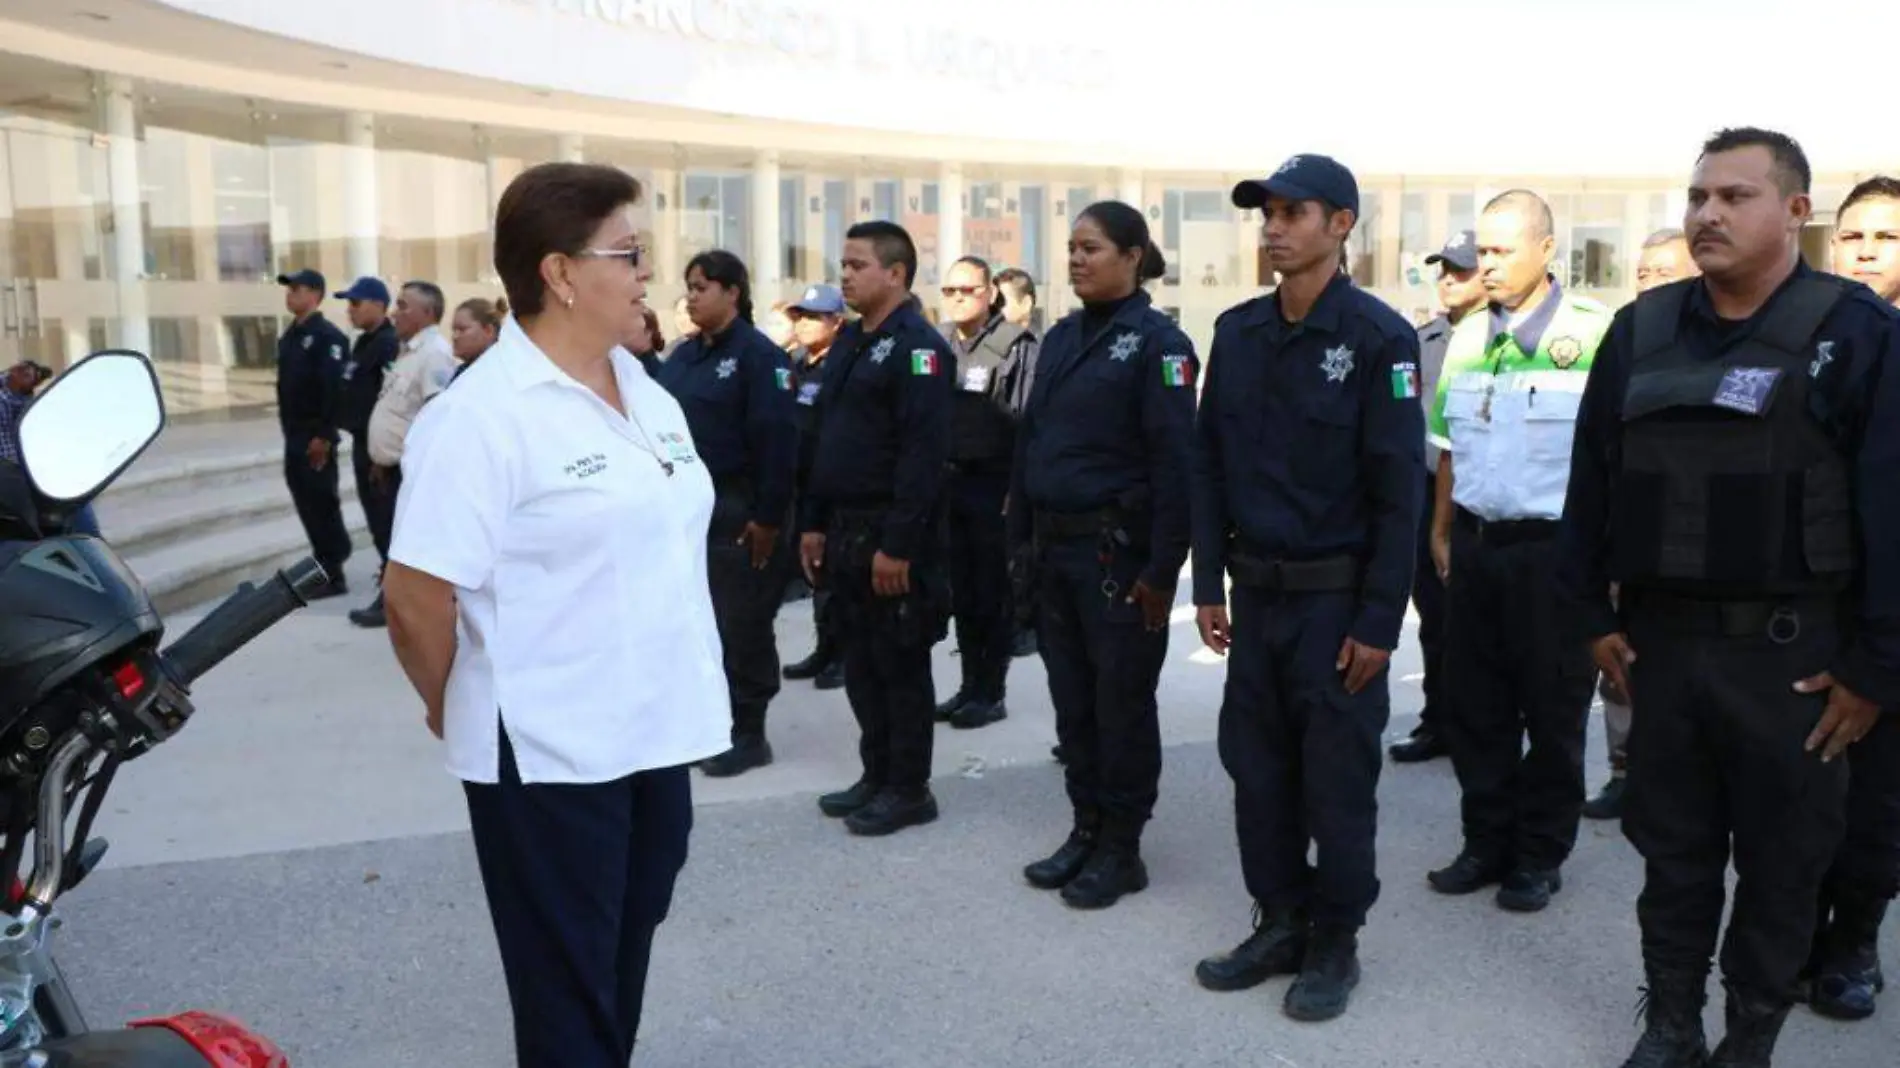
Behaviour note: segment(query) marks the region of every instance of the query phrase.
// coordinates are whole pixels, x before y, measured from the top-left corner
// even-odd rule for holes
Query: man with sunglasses
[[[977,729],[1006,718],[1005,683],[1013,638],[1009,608],[1008,549],[1004,513],[1016,437],[1015,430],[1032,375],[1037,346],[1034,335],[1003,317],[1004,303],[985,260],[968,255],[951,265],[942,288],[943,332],[957,354],[959,371],[951,406],[951,451],[947,485],[948,547],[961,682],[954,695],[936,708],[936,719],[959,729]]]

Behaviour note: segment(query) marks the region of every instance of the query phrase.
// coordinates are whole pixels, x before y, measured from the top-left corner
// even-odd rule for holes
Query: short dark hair
[[[905,229],[897,224],[886,220],[872,220],[858,223],[847,229],[846,240],[863,240],[869,242],[880,265],[887,269],[901,264],[905,269],[905,289],[909,289],[915,282],[917,266],[917,254],[914,241]]]
[[[1089,205],[1077,217],[1093,219],[1112,243],[1121,251],[1138,250],[1140,254],[1137,270],[1138,283],[1160,278],[1166,274],[1166,261],[1157,245],[1152,241],[1147,223],[1138,209],[1121,201],[1102,201]]]
[[[623,208],[639,202],[643,191],[638,180],[618,168],[597,164],[555,162],[532,166],[512,180],[499,200],[495,221],[494,263],[509,302],[519,318],[538,316],[546,306],[546,285],[541,276],[541,261],[550,254],[578,255],[604,220]]]
[[[1514,188],[1498,194],[1490,199],[1484,207],[1483,213],[1490,213],[1495,210],[1514,210],[1522,214],[1530,224],[1535,238],[1540,239],[1554,235],[1554,218],[1548,203],[1542,196],[1531,190],[1520,188]]]
[[[953,264],[967,264],[977,269],[982,274],[983,284],[990,285],[995,282],[995,277],[987,260],[974,255],[965,255],[957,259]],[[999,286],[994,293],[988,311],[992,316],[1000,314],[1006,303]]]
[[[738,292],[738,315],[745,322],[754,323],[754,309],[748,269],[742,260],[732,252],[720,248],[697,253],[688,263],[682,275],[683,280],[688,278],[696,268],[707,281]]]
[[[1853,187],[1840,205],[1836,213],[1836,219],[1859,201],[1874,199],[1888,199],[1900,201],[1900,179],[1884,175],[1876,175],[1860,182]]]
[[[414,291],[422,296],[428,302],[431,321],[440,324],[445,311],[446,299],[442,289],[434,283],[426,280],[411,280],[403,284],[402,289]]]
[[[1036,287],[1033,277],[1026,271],[1020,268],[1010,267],[998,272],[993,279],[999,288],[1009,287],[1034,303],[1036,297]]]
[[[1784,197],[1810,192],[1812,181],[1811,167],[1803,149],[1793,138],[1780,132],[1754,127],[1723,128],[1703,143],[1700,157],[1757,146],[1767,149],[1771,155],[1777,186]]]

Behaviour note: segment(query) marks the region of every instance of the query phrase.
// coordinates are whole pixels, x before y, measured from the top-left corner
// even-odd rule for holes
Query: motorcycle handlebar
[[[233,653],[285,617],[307,604],[305,595],[329,580],[327,573],[314,559],[306,558],[274,574],[261,585],[244,584],[191,629],[163,651],[163,656],[181,684],[186,688]]]

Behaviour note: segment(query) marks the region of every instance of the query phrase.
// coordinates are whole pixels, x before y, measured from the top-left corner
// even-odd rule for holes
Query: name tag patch
[[[683,463],[692,463],[697,460],[691,442],[682,434],[675,432],[663,432],[657,435],[662,448],[672,462]]]
[[[800,405],[811,406],[815,404],[821,388],[821,383],[814,381],[808,381],[800,385],[797,396],[796,403]]]
[[[1759,415],[1767,408],[1783,371],[1778,368],[1747,367],[1730,369],[1721,380],[1711,401],[1713,405],[1751,415]]]
[[[564,473],[570,477],[581,479],[589,478],[606,470],[607,466],[607,456],[597,453],[574,460],[564,466]]]
[[[987,391],[990,382],[991,368],[984,366],[973,366],[966,369],[963,374],[961,387],[963,391],[978,393]]]

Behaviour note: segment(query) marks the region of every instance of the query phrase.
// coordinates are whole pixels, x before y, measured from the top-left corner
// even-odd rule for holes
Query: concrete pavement
[[[1207,994],[1192,983],[1193,962],[1246,934],[1249,910],[1234,853],[1230,793],[1212,747],[1222,667],[1203,651],[1181,610],[1162,690],[1166,760],[1160,808],[1144,846],[1154,886],[1103,914],[1078,914],[1020,882],[1020,865],[1053,847],[1067,828],[1059,768],[1047,758],[1053,723],[1039,661],[1014,662],[1008,721],[975,733],[938,729],[939,823],[885,840],[855,840],[817,813],[812,798],[855,777],[855,730],[843,696],[789,683],[771,711],[776,766],[725,782],[698,778],[693,852],[657,947],[639,1064],[656,1068],[959,1068],[1010,1065],[1578,1068],[1619,1065],[1639,1032],[1632,1019],[1641,975],[1633,907],[1641,867],[1614,827],[1588,823],[1556,904],[1540,917],[1504,915],[1484,896],[1448,901],[1427,891],[1422,874],[1456,852],[1456,788],[1447,763],[1389,768],[1383,781],[1380,863],[1385,893],[1362,940],[1366,978],[1349,1017],[1327,1026],[1296,1025],[1278,1013],[1285,979],[1244,994]],[[114,846],[105,869],[68,898],[60,958],[94,1022],[197,1006],[231,1012],[281,1041],[297,1068],[510,1065],[507,1007],[456,783],[447,778],[381,632],[355,631],[342,617],[352,605],[327,602],[288,621],[202,682],[199,717],[175,741],[124,769],[101,821]],[[1778,1064],[1866,1068],[1892,1065],[1900,1045],[1900,1001],[1871,1022],[1843,1027],[1796,1010]],[[810,648],[809,605],[782,614],[780,648],[789,660]],[[1415,681],[1395,682],[1393,736],[1410,729],[1420,699]],[[1396,680],[1418,670],[1410,638],[1395,660]],[[936,658],[940,692],[955,685],[947,644]],[[1592,724],[1592,785],[1602,773],[1601,726]],[[1900,940],[1889,927],[1885,956],[1900,962]],[[367,569],[352,568],[357,590],[371,589]],[[1708,1020],[1719,1035],[1719,995]]]

